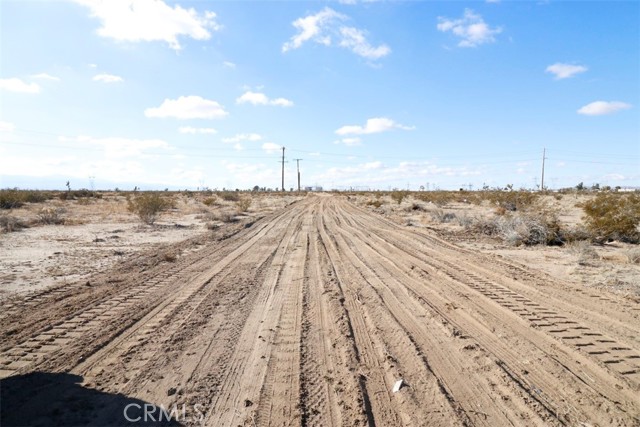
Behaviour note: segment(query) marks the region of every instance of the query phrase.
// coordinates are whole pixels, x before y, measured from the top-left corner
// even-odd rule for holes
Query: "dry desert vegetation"
[[[314,193],[190,192],[26,192],[3,190],[0,200],[0,379],[2,426],[16,425],[399,426],[639,426],[640,422],[640,256],[638,249],[639,195],[602,192],[531,193],[527,191]]]

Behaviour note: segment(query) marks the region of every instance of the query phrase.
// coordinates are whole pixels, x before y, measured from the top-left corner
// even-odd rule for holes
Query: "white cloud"
[[[144,113],[146,117],[163,118],[171,117],[179,119],[214,119],[223,118],[229,114],[218,102],[205,99],[199,96],[182,96],[177,99],[165,99],[159,107],[146,109]]]
[[[577,112],[580,114],[592,116],[612,114],[624,110],[629,109],[633,106],[625,102],[613,101],[595,101],[584,106],[580,108]]]
[[[294,105],[293,101],[283,98],[279,98],[271,99],[267,97],[264,93],[248,91],[236,99],[236,103],[239,104],[249,103],[255,105],[269,105],[286,107],[290,107]]]
[[[224,61],[223,64],[225,67],[230,68],[236,68],[236,64],[232,62],[228,61]]]
[[[388,46],[384,44],[374,48],[367,40],[363,31],[352,27],[344,27],[340,28],[341,39],[339,45],[349,49],[359,56],[370,59],[378,59],[387,55],[392,51]]]
[[[336,144],[343,144],[347,146],[356,146],[361,145],[361,139],[358,137],[354,137],[350,138],[343,138],[333,142]]]
[[[104,148],[105,156],[109,158],[137,157],[147,153],[144,152],[149,149],[161,149],[166,150],[171,148],[166,141],[158,139],[136,139],[121,137],[115,137],[97,138],[89,136],[78,136],[72,138],[61,136],[57,139],[61,142],[65,142],[78,143],[82,146],[90,145],[99,146]]]
[[[122,82],[124,81],[122,77],[115,75],[103,73],[101,74],[95,75],[92,80],[95,81],[99,81],[105,83],[115,83]]]
[[[15,126],[13,123],[2,121],[0,121],[0,132],[11,132],[15,130]]]
[[[469,9],[465,9],[464,13],[462,18],[453,20],[442,17],[438,17],[437,29],[443,32],[447,32],[451,31],[454,35],[462,39],[457,45],[461,47],[476,47],[482,44],[495,42],[494,36],[502,32],[502,28],[498,27],[493,28],[486,24],[481,16]]]
[[[286,52],[294,49],[300,48],[305,42],[310,41],[326,46],[330,46],[334,45],[334,38],[338,40],[336,45],[350,50],[354,53],[362,57],[369,59],[378,59],[389,54],[391,50],[388,46],[384,44],[374,47],[367,41],[365,31],[354,27],[343,26],[342,22],[348,20],[347,16],[339,13],[330,8],[326,7],[323,10],[315,14],[299,18],[291,24],[298,30],[298,33],[291,37],[289,41],[283,44],[282,48],[282,52]]]
[[[244,134],[236,134],[236,135],[232,137],[224,138],[222,140],[223,143],[237,143],[243,141],[249,141],[253,142],[262,140],[262,136],[256,133],[248,133]]]
[[[40,86],[36,83],[27,83],[17,78],[9,78],[7,79],[0,79],[0,89],[1,89],[13,92],[34,94],[40,92]]]
[[[547,67],[545,71],[548,73],[551,73],[555,75],[555,79],[559,80],[572,77],[577,74],[585,72],[589,69],[585,66],[560,63],[556,63]]]
[[[397,123],[391,119],[384,117],[380,117],[378,118],[372,118],[367,120],[365,126],[351,125],[344,126],[336,130],[335,133],[339,135],[358,135],[379,133],[395,129],[410,130],[415,128],[406,126]]]
[[[46,80],[53,81],[60,81],[60,78],[55,76],[50,75],[46,73],[40,73],[38,74],[32,75],[31,78],[36,79]]]
[[[198,128],[187,126],[183,126],[178,129],[180,133],[185,134],[213,134],[217,133],[217,130],[213,128]]]
[[[277,144],[269,142],[263,144],[262,147],[263,150],[270,154],[278,151],[281,150],[281,146]]]
[[[97,68],[97,64],[91,63],[87,65],[89,66],[87,67],[95,69]]]
[[[186,9],[178,5],[172,7],[160,0],[73,0],[77,3],[90,8],[91,16],[100,19],[102,26],[96,31],[100,36],[114,39],[118,41],[138,42],[143,41],[164,41],[174,50],[182,49],[177,37],[189,37],[196,40],[208,40],[211,36],[211,31],[218,31],[221,27],[215,22],[216,14],[208,11],[201,14],[192,8]]]

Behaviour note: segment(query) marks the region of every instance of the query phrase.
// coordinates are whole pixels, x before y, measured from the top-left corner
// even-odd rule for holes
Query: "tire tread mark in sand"
[[[193,273],[191,268],[194,264],[203,263],[202,256],[190,260],[186,267],[182,264],[175,265],[149,280],[127,289],[122,293],[101,299],[94,305],[80,310],[73,314],[66,316],[65,320],[34,334],[30,338],[0,354],[0,375],[7,376],[26,372],[35,368],[41,363],[56,357],[62,350],[75,342],[75,337],[84,336],[93,330],[103,334],[108,332],[115,338],[166,300],[165,288],[169,288],[173,295],[181,289],[171,285],[189,282],[189,278]],[[273,226],[277,222],[273,221],[251,231],[251,241]],[[92,347],[92,352],[97,351],[110,341],[105,339],[100,345]],[[235,254],[244,242],[240,241],[240,245],[230,252]],[[135,315],[127,316],[128,311]],[[84,353],[83,358],[87,357],[89,353]],[[222,251],[223,260],[226,251]],[[234,249],[235,243],[229,246]],[[121,320],[113,323],[113,319]]]
[[[440,297],[438,294],[435,294],[431,291],[426,293],[433,296],[427,296],[427,298],[422,300],[425,304],[429,304],[439,311],[440,313],[452,323],[456,324],[456,321],[452,319],[450,315],[448,315],[444,307],[438,308],[433,306],[433,302],[427,301],[430,299],[436,303]],[[419,294],[424,294],[425,291],[429,290],[429,287],[419,286],[417,282],[416,285],[417,287],[413,290]],[[387,262],[394,262],[391,260],[403,258],[396,255],[387,253],[385,255]],[[378,237],[379,241],[376,241],[375,246],[376,250],[380,250],[381,246],[380,243],[389,245],[382,237]],[[610,388],[608,392],[610,396],[614,396],[622,398],[624,394],[620,395],[617,391],[612,388]],[[554,390],[555,378],[552,378],[545,382],[548,383],[548,390]],[[504,351],[501,351],[497,354],[501,354],[499,358],[503,358],[504,360],[508,360],[508,353],[504,353]],[[418,262],[418,266],[420,264],[413,254],[406,253],[408,254],[408,259],[414,259],[413,263]],[[410,270],[406,268],[398,267],[401,271],[396,274],[399,276],[407,274],[401,272]],[[415,278],[412,281],[408,276],[403,283],[410,284],[416,281]],[[482,335],[472,329],[471,331],[476,335],[476,339],[481,339]],[[457,321],[459,329],[470,331],[464,327],[460,325],[460,318]],[[512,358],[510,363],[515,363],[517,367],[517,361]],[[391,233],[387,232],[384,236],[388,238]],[[466,323],[471,327],[474,323]],[[493,346],[495,347],[492,352],[496,351],[497,347]],[[599,396],[600,392],[594,390]],[[630,403],[629,397],[625,398]],[[534,389],[536,387],[531,386],[530,389]],[[493,347],[490,344],[488,348]],[[584,370],[584,366],[580,369]],[[534,375],[533,371],[530,375]],[[395,245],[394,248],[398,249]],[[615,402],[615,398],[613,401]],[[444,302],[441,303],[444,304]]]
[[[395,246],[431,265],[438,271],[442,271],[451,279],[461,282],[507,308],[529,322],[532,326],[543,330],[600,362],[620,375],[635,388],[640,389],[640,354],[626,345],[621,344],[599,332],[591,329],[565,315],[558,315],[556,311],[551,310],[536,302],[508,288],[469,271],[480,268],[463,259],[458,259],[455,265],[439,256],[432,249],[428,255],[406,249],[402,242],[394,242]],[[442,246],[450,247],[448,243],[442,242]],[[374,232],[379,238],[383,237]]]
[[[377,339],[369,330],[363,317],[361,310],[356,302],[356,296],[351,293],[354,292],[350,289],[345,292],[345,306],[353,323],[354,337],[358,350],[362,369],[368,370],[367,381],[359,380],[362,392],[364,408],[370,426],[378,424],[382,426],[398,424],[399,420],[393,408],[387,385],[384,379],[383,369],[373,344]],[[322,240],[336,275],[337,280],[344,285],[349,284],[345,277],[351,277],[350,272],[353,267],[343,262],[333,233],[329,230],[322,216],[319,228]]]
[[[279,280],[285,266],[288,253],[295,242],[294,238],[299,235],[301,211],[306,208],[304,204],[297,204],[287,209],[293,218],[283,237],[277,241],[271,265],[268,269],[263,283],[259,284],[260,292],[238,339],[229,361],[219,377],[219,387],[209,391],[205,423],[212,423],[216,425],[233,425],[247,421],[254,422],[257,411],[254,404],[259,400],[260,387],[265,375],[267,364],[266,359],[271,345],[270,340],[276,326],[282,304],[284,290]],[[246,399],[252,404],[246,407],[242,402]]]

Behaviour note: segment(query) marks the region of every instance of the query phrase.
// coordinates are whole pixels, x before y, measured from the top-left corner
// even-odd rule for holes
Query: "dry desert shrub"
[[[8,233],[17,231],[27,227],[29,226],[17,218],[9,215],[4,214],[0,216],[0,230]]]
[[[42,203],[51,198],[50,193],[42,191],[21,190],[15,189],[4,189],[0,190],[0,209],[11,209],[20,207],[27,203]]]
[[[251,197],[246,196],[240,198],[236,201],[236,205],[239,211],[242,212],[247,212],[252,203],[252,201]]]
[[[634,264],[640,264],[640,248],[636,247],[634,248],[629,249],[624,253],[627,257],[629,263]]]
[[[135,213],[143,223],[150,225],[154,224],[160,214],[174,205],[173,200],[164,197],[156,193],[144,193],[134,197],[127,197],[128,209],[131,212]]]
[[[636,194],[627,195],[623,195],[612,193],[599,193],[593,198],[585,202],[581,205],[585,213],[583,219],[589,232],[591,232],[594,241],[601,242],[612,240],[619,240],[627,242],[636,243],[640,240],[640,234],[638,227],[640,224],[640,195]]]
[[[409,195],[409,192],[407,191],[393,191],[391,194],[391,198],[399,204],[401,203],[403,199]]]
[[[224,210],[212,214],[212,219],[216,221],[219,221],[225,223],[231,223],[236,221],[236,218],[233,212],[228,210]]]
[[[524,213],[509,214],[500,216],[495,216],[489,219],[477,219],[468,227],[473,230],[480,233],[500,238],[509,245],[517,246],[524,245],[548,245],[561,244],[563,240],[562,231],[556,216],[548,213],[541,213],[530,212]]]
[[[215,204],[217,200],[217,196],[213,195],[209,197],[208,197],[203,200],[203,204],[210,207],[211,206]]]
[[[236,202],[240,200],[240,195],[238,192],[227,191],[219,193],[219,197],[223,199],[225,201],[229,201]]]
[[[370,200],[366,202],[366,205],[376,207],[374,208],[378,208],[383,205],[384,202],[378,199],[379,200]]]
[[[599,259],[599,257],[596,251],[590,242],[582,240],[583,241],[576,241],[568,243],[567,245],[569,252],[577,256],[577,260],[579,265],[585,265],[592,261]]]
[[[62,215],[66,212],[63,208],[47,207],[39,210],[37,215],[39,223],[45,225],[55,225],[64,224],[65,221]]]
[[[455,213],[447,212],[441,209],[436,209],[432,211],[431,212],[431,216],[434,221],[441,223],[448,223],[453,222],[457,218]]]

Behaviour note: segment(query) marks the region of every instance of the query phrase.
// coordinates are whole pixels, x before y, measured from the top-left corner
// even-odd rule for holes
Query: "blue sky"
[[[465,2],[403,1],[196,1],[124,0],[0,1],[0,187],[63,188],[68,179],[74,188],[243,188],[280,186],[280,147],[286,147],[285,188],[296,187],[296,158],[300,158],[302,185],[319,185],[329,188],[442,188],[497,186],[535,187],[540,184],[542,149],[547,149],[545,185],[552,188],[585,184],[640,186],[640,2],[514,1]]]

